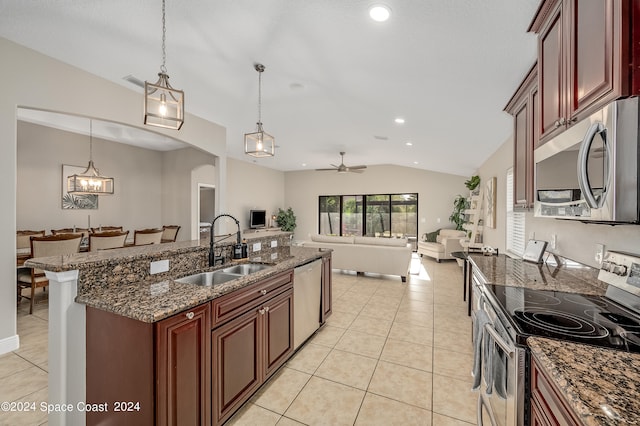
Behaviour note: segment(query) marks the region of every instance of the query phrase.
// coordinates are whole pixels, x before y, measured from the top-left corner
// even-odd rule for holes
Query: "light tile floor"
[[[476,394],[471,392],[470,370],[472,365],[471,324],[462,298],[461,269],[455,262],[437,263],[433,260],[414,258],[412,273],[405,284],[396,277],[367,275],[363,276],[333,271],[333,313],[323,328],[229,421],[228,425],[410,425],[465,426],[475,423]],[[47,326],[48,310],[46,304],[35,304],[33,315],[28,315],[28,300],[20,304],[17,327],[21,343],[20,349],[0,357],[0,401],[47,401],[47,373],[48,369]],[[47,415],[39,411],[32,413],[0,413],[0,425],[46,425]]]
[[[227,424],[234,425],[412,425],[457,426],[476,424],[476,394],[470,391],[472,383],[470,372],[472,364],[471,322],[466,312],[466,304],[462,299],[462,269],[454,262],[437,263],[429,259],[414,258],[411,275],[407,283],[401,283],[398,277],[350,274],[333,271],[333,313],[327,323]]]
[[[16,351],[0,356],[0,402],[10,401],[23,402],[31,402],[36,404],[36,410],[28,412],[5,412],[0,410],[0,426],[37,425],[47,424],[47,413],[40,410],[40,402],[48,402],[48,306],[46,302],[46,293],[41,289],[37,289],[35,301],[44,301],[44,303],[35,303],[33,314],[29,316],[29,300],[23,299],[18,308],[17,329],[20,340],[20,348]],[[24,290],[26,295],[28,290]]]

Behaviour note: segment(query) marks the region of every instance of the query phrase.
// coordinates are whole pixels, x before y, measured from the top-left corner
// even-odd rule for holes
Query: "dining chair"
[[[125,241],[130,231],[106,231],[104,232],[94,233],[90,234],[89,239],[89,251],[91,252],[101,250],[124,247]]]
[[[163,231],[161,241],[163,243],[171,242],[175,242],[177,237],[177,235],[181,226],[175,225],[166,225],[164,226],[163,227]]]
[[[89,228],[62,228],[60,229],[51,229],[52,236],[53,235],[65,234],[76,233],[81,233],[83,237],[84,238],[88,238],[89,235],[91,231]]]
[[[30,239],[31,236],[45,236],[45,230],[38,231],[28,230],[18,230],[16,233],[16,249],[20,251],[27,249],[31,250],[31,246]]]
[[[91,232],[94,233],[109,232],[114,231],[118,231],[122,232],[124,227],[120,226],[102,226],[95,228],[91,228]]]
[[[34,258],[54,256],[77,253],[79,252],[82,234],[62,234],[46,236],[30,236],[31,253]],[[18,273],[17,281],[18,293],[18,305],[23,297],[30,300],[30,304],[29,315],[33,312],[34,297],[36,288],[45,288],[49,283],[45,275],[43,270],[32,268],[21,268]],[[31,288],[30,297],[23,296],[21,291],[25,288]]]
[[[134,245],[160,244],[162,239],[163,229],[150,229],[134,230]]]

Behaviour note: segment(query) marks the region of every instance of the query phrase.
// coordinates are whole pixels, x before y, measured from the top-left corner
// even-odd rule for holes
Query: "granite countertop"
[[[234,291],[268,277],[325,256],[329,256],[330,251],[309,248],[291,247],[291,257],[282,260],[266,269],[222,284],[209,287],[180,283],[171,279],[158,281],[127,283],[113,283],[102,286],[95,286],[87,288],[76,297],[76,302],[145,322],[155,322],[177,313]],[[193,271],[192,274],[214,269],[210,268],[202,271]],[[223,265],[227,267],[234,263]]]
[[[605,295],[607,285],[598,279],[599,270],[588,266],[569,261],[562,265],[558,265],[549,263],[537,264],[503,255],[493,256],[485,256],[481,254],[469,254],[468,258],[484,278],[487,284],[517,287],[525,287],[530,289],[555,291],[593,295]]]
[[[120,259],[131,259],[145,257],[152,257],[157,254],[164,257],[173,252],[203,251],[208,249],[208,245],[203,245],[197,240],[189,241],[160,244],[154,244],[139,246],[131,246],[118,249],[105,250],[92,252],[83,252],[72,254],[30,259],[25,262],[25,266],[32,267],[55,272],[61,272],[77,269],[88,264],[98,264],[111,262],[116,257]]]
[[[638,424],[640,414],[640,354],[595,347],[587,345],[538,337],[528,337],[527,343],[538,364],[561,392],[577,417],[586,425],[605,425]]]

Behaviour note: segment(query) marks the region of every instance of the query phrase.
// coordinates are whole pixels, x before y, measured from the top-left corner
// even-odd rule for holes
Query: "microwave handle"
[[[578,175],[578,183],[581,191],[588,206],[594,209],[601,208],[604,203],[605,197],[605,193],[608,187],[609,181],[609,173],[607,173],[606,181],[604,183],[603,192],[599,202],[596,198],[588,184],[587,168],[588,154],[594,138],[596,134],[604,132],[604,143],[606,150],[605,154],[608,162],[612,158],[608,151],[609,145],[606,139],[606,131],[604,126],[600,121],[591,125],[584,138],[579,150],[577,167]],[[611,169],[608,164],[607,171],[609,172]]]

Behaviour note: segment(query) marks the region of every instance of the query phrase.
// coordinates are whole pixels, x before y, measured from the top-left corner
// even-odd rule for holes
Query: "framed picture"
[[[485,193],[486,205],[484,225],[488,227],[488,228],[496,229],[496,192],[497,178],[493,177],[489,178],[485,184]]]
[[[67,191],[67,177],[74,174],[85,172],[86,167],[67,165],[62,164],[62,209],[81,209],[94,210],[98,209],[98,195],[94,194],[85,195],[73,194],[69,194]]]

